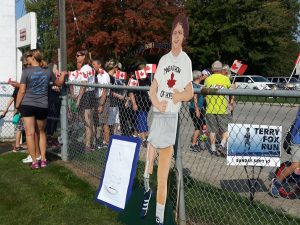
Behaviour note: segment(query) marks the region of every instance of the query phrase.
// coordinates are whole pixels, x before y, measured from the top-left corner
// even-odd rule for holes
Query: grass
[[[243,197],[238,194],[217,188],[209,184],[198,181],[192,178],[185,179],[186,184],[185,187],[185,194],[187,218],[191,221],[200,221],[204,224],[208,225],[212,224],[253,225],[251,224],[272,225],[284,224],[295,225],[300,224],[300,218],[295,218],[272,208],[262,203],[256,201],[251,205],[248,198]]]
[[[1,195],[0,199],[0,224],[8,224],[12,225],[25,224],[47,224],[51,225],[62,224],[88,224],[115,225],[120,224],[117,220],[118,214],[94,201],[95,200],[96,188],[90,185],[77,177],[70,171],[64,167],[58,164],[53,162],[46,168],[38,170],[31,170],[28,165],[23,164],[19,161],[27,155],[21,153],[0,155],[0,191]]]

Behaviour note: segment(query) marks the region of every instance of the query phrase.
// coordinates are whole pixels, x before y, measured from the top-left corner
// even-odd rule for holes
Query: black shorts
[[[35,119],[39,120],[43,120],[47,119],[48,113],[48,108],[42,108],[33,106],[25,105],[21,105],[19,109],[20,112],[22,117],[35,117]]]
[[[79,108],[82,110],[88,109],[92,109],[96,107],[97,105],[97,101],[95,96],[95,92],[93,91],[86,91],[83,95],[80,101]]]

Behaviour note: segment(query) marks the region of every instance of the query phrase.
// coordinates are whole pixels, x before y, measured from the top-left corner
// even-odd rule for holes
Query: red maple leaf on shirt
[[[171,76],[171,77],[167,82],[167,84],[169,88],[173,88],[174,84],[175,86],[176,80],[174,79],[174,75],[172,71]]]

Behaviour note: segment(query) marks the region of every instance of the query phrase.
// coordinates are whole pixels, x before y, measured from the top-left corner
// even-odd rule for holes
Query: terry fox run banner
[[[282,134],[282,127],[280,126],[255,125],[251,124],[234,124],[232,123],[228,125],[229,136],[227,146],[227,165],[257,166],[262,166],[279,167],[280,165],[281,146]]]
[[[141,140],[138,138],[113,135],[110,140],[107,154],[105,167],[98,191],[97,195],[96,200],[108,206],[112,209],[118,211],[122,211],[125,207],[125,205],[131,194],[133,182],[134,180],[140,147]]]

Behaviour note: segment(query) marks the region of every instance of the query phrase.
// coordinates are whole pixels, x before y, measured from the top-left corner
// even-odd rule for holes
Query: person
[[[132,108],[135,113],[136,111],[136,127],[138,132],[138,136],[142,139],[142,146],[147,147],[148,126],[147,120],[148,118],[148,113],[151,107],[151,103],[148,92],[142,91],[136,91],[138,92],[133,92],[129,93],[129,96],[132,104]],[[138,80],[139,86],[150,86],[151,82],[148,76],[144,78]],[[146,65],[142,63],[137,66],[137,70],[143,70],[145,69]]]
[[[153,166],[156,150],[158,150],[159,157],[158,161],[157,180],[156,215],[155,221],[157,225],[162,225],[164,222],[164,214],[167,192],[167,183],[171,160],[173,153],[173,146],[175,143],[178,119],[178,113],[180,109],[182,101],[188,101],[193,97],[192,76],[192,68],[191,61],[187,54],[183,51],[183,47],[188,37],[189,29],[187,17],[183,14],[179,14],[174,20],[172,25],[171,40],[171,51],[162,57],[159,62],[154,78],[150,87],[150,97],[153,107],[153,120],[150,129],[148,140],[147,152],[144,176],[144,182],[145,190],[140,215],[143,217],[147,215],[149,204],[152,194],[149,182],[149,178],[153,171]]]
[[[206,110],[206,118],[211,146],[210,154],[217,156],[221,153],[221,157],[226,155],[226,145],[228,137],[228,123],[230,122],[231,118],[228,107],[228,103],[229,99],[225,96],[215,95],[207,95],[206,98],[207,107]],[[204,85],[208,88],[228,89],[232,86],[228,77],[221,74],[223,64],[219,61],[215,61],[212,65],[212,70],[213,74],[205,79]],[[216,134],[220,131],[222,135],[221,138],[221,144],[217,150],[216,147]]]
[[[46,131],[48,143],[48,145],[52,147],[56,147],[60,145],[59,144],[57,140],[54,140],[53,135],[57,128],[58,121],[60,116],[60,109],[61,105],[60,94],[60,88],[56,86],[51,83],[49,88],[48,95],[48,110],[49,108],[46,127]],[[49,70],[53,73],[53,77],[57,72],[57,65],[51,62],[48,66]]]
[[[96,103],[95,88],[91,87],[86,87],[80,86],[79,93],[77,99],[76,105],[79,110],[81,117],[82,115],[85,128],[85,145],[84,152],[89,152],[94,150],[91,145],[92,134],[93,130],[93,122],[92,113]],[[87,50],[81,50],[76,53],[76,58],[77,62],[80,66],[79,77],[81,83],[95,84],[95,80],[94,71],[90,65],[89,54]]]
[[[250,129],[248,126],[246,129],[246,134],[244,136],[244,151],[245,153],[247,149],[249,151],[251,146],[250,141],[251,136],[250,133]]]
[[[110,104],[108,94],[109,96],[109,89],[103,88],[100,88],[96,89],[96,110],[95,114],[97,114],[95,124],[97,126],[99,125],[103,130],[103,138],[102,145],[105,146],[108,144],[109,140],[109,136],[110,132],[108,122],[108,114],[109,106]],[[104,64],[102,59],[94,59],[92,62],[93,67],[96,72],[96,83],[99,84],[106,85],[110,84],[110,78],[108,73],[102,68],[103,64]],[[101,141],[97,140],[97,144]],[[97,139],[98,139],[98,135],[96,134]],[[97,129],[95,129],[95,132],[97,132]],[[97,147],[101,147],[101,145]]]
[[[205,121],[203,112],[204,100],[204,96],[200,94],[194,94],[194,96],[192,99],[189,103],[189,109],[190,115],[192,119],[195,130],[193,134],[192,141],[192,143],[189,149],[196,152],[200,150],[200,146],[198,144],[198,139],[200,135],[200,131],[203,125],[205,125]],[[201,88],[200,82],[201,82],[203,78],[202,75],[201,71],[195,70],[193,72],[193,88]]]
[[[225,76],[227,76],[231,81],[231,72],[230,68],[228,64],[223,64],[222,71],[221,73]],[[233,117],[234,105],[234,101],[235,97],[233,96],[229,96],[229,102],[230,112]],[[232,89],[236,89],[236,84],[234,83],[232,83],[231,86]]]
[[[17,125],[15,125],[15,144],[13,147],[12,152],[15,152],[20,151],[25,149],[20,144],[22,135],[22,131],[24,131],[24,124],[23,119],[20,119]],[[13,93],[6,106],[1,115],[2,118],[5,117],[11,105],[14,103],[14,107],[15,109],[17,95],[19,90],[19,83],[14,81],[10,81],[9,84],[14,87],[14,89]]]
[[[36,169],[47,166],[46,153],[46,142],[47,144],[45,129],[48,110],[48,92],[49,82],[54,81],[55,86],[60,86],[63,84],[66,73],[62,73],[59,79],[55,79],[49,69],[45,69],[43,63],[42,54],[37,48],[29,51],[27,57],[27,61],[31,66],[25,69],[22,73],[19,90],[16,103],[16,110],[20,112],[24,120],[26,139],[27,147],[32,159],[31,169]],[[41,165],[37,162],[36,149],[37,144],[39,145],[41,153]],[[37,132],[39,140],[34,139]]]
[[[291,165],[287,167],[276,177],[272,179],[269,194],[270,192],[270,195],[276,198],[280,196],[279,194],[279,190],[282,186],[283,181],[290,175],[295,171],[300,171],[300,107],[299,107],[294,121],[292,126],[291,133],[291,146],[290,146],[292,154],[293,154],[291,160],[292,161]]]

